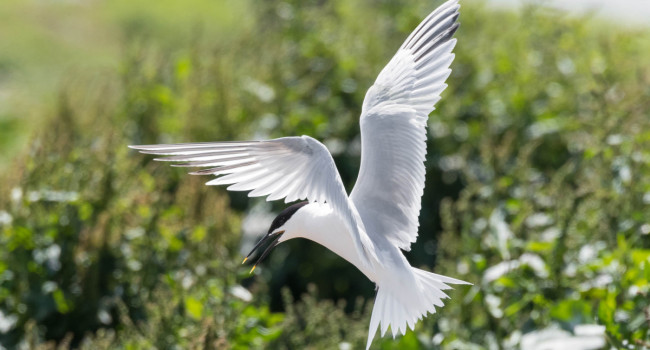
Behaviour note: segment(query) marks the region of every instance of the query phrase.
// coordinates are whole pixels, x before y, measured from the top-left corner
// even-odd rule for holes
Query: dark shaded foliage
[[[206,39],[199,28],[181,47],[153,41],[146,20],[125,22],[124,55],[119,73],[73,80],[63,86],[45,126],[3,176],[0,210],[3,214],[0,259],[0,308],[4,322],[13,323],[0,337],[0,344],[9,348],[20,342],[45,348],[77,346],[83,348],[334,348],[345,342],[356,348],[364,345],[374,286],[351,266],[325,249],[303,241],[280,245],[253,278],[240,263],[239,247],[242,215],[259,202],[240,194],[203,186],[203,180],[128,151],[126,144],[244,139],[308,134],[324,141],[333,152],[346,187],[353,187],[359,164],[358,116],[365,90],[413,27],[434,7],[420,8],[411,0],[371,2],[267,1],[251,6],[252,26]],[[650,278],[650,152],[650,70],[645,63],[650,53],[647,31],[625,32],[597,22],[566,18],[544,8],[528,7],[516,15],[489,11],[472,1],[464,4],[450,86],[430,119],[427,176],[418,242],[408,256],[412,264],[475,283],[473,287],[452,293],[447,305],[398,341],[382,340],[382,348],[518,348],[522,335],[555,325],[571,332],[580,324],[605,325],[610,346],[647,343]],[[287,205],[275,203],[272,210],[280,212]]]

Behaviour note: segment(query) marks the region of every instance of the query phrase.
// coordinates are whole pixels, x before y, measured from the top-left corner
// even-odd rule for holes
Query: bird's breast
[[[317,243],[325,247],[349,262],[359,269],[363,273],[372,281],[376,282],[375,272],[371,269],[363,266],[358,252],[352,239],[352,235],[347,228],[343,219],[336,215],[328,204],[311,203],[300,210],[294,216],[298,215],[289,229],[295,232],[294,236],[308,239]]]

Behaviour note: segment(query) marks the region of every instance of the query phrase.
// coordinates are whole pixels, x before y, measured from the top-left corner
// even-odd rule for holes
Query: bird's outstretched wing
[[[249,196],[267,196],[267,200],[276,200],[284,198],[286,202],[307,198],[310,202],[328,203],[338,215],[344,219],[353,237],[356,247],[365,263],[377,260],[374,246],[367,235],[364,226],[354,205],[349,199],[330,153],[322,143],[308,136],[288,137],[264,141],[227,142],[147,145],[128,146],[146,154],[163,155],[168,157],[154,159],[161,161],[178,162],[172,166],[189,167],[207,167],[209,168],[189,173],[195,175],[214,175],[221,176],[206,183],[209,185],[231,185],[226,189],[236,191],[250,191]]]
[[[444,4],[426,18],[406,40],[366,94],[360,120],[362,146],[361,167],[357,182],[350,197],[358,209],[370,235],[380,234],[386,236],[391,243],[404,250],[410,250],[410,245],[417,239],[418,219],[425,180],[426,129],[428,114],[434,110],[434,105],[440,98],[440,93],[448,86],[444,83],[451,71],[449,67],[454,57],[452,50],[456,42],[452,37],[460,24],[456,22],[460,6],[457,0],[451,0]]]

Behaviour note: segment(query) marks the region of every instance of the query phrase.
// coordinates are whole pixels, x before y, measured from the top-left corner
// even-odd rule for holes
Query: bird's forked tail
[[[366,350],[369,349],[377,329],[381,324],[381,335],[384,336],[390,325],[393,336],[406,333],[407,327],[413,329],[416,322],[428,313],[435,313],[435,306],[441,307],[444,305],[441,299],[450,298],[442,291],[453,288],[447,284],[470,284],[470,283],[418,269],[412,268],[415,281],[414,285],[394,284],[379,284],[370,322],[369,332]]]

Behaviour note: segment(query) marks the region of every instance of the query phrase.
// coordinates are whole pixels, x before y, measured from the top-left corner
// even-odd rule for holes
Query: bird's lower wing
[[[174,162],[173,166],[184,167],[202,167],[207,168],[189,173],[195,175],[214,175],[220,176],[206,183],[208,185],[231,185],[226,189],[234,191],[250,191],[248,196],[267,196],[267,200],[276,200],[284,198],[286,203],[307,198],[311,202],[328,203],[338,215],[344,219],[362,259],[367,264],[371,261],[377,261],[374,246],[366,233],[365,228],[354,205],[349,199],[330,153],[322,143],[308,136],[288,137],[263,141],[143,145],[129,147],[138,150],[142,153],[166,156],[154,160]]]
[[[428,16],[410,35],[386,67],[382,70],[373,86],[368,91],[365,98],[360,122],[362,145],[361,167],[358,179],[350,197],[357,206],[369,232],[386,236],[390,242],[402,249],[408,250],[417,237],[418,219],[425,180],[426,129],[428,114],[433,111],[435,103],[440,99],[440,93],[448,86],[444,83],[451,71],[449,67],[454,57],[451,52],[456,42],[452,37],[459,25],[457,21],[459,6],[457,0],[451,0],[442,5]]]

